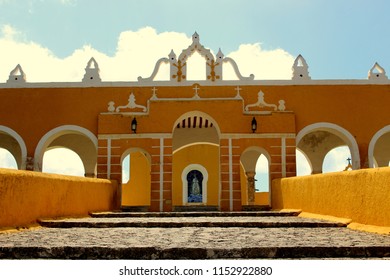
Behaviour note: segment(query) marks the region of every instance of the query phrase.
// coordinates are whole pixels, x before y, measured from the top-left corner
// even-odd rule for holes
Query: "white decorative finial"
[[[376,62],[373,67],[372,67],[368,73],[368,78],[369,80],[382,81],[387,81],[388,79],[385,69],[382,67]]]
[[[200,39],[199,36],[199,35],[196,31],[192,36],[192,38],[193,42],[198,43]]]
[[[22,83],[26,82],[26,76],[19,63],[10,73],[9,78],[7,81],[7,83]]]
[[[170,61],[176,61],[177,58],[175,52],[172,50],[174,49],[172,49],[168,56]]]
[[[293,66],[292,67],[293,74],[292,75],[292,80],[310,80],[311,78],[309,75],[308,69],[308,65],[302,55],[298,55],[294,62]]]
[[[219,49],[219,50],[216,56],[217,56],[216,60],[218,61],[223,59],[224,58],[224,54],[222,52],[220,48]]]
[[[94,83],[95,82],[101,82],[101,80],[99,72],[100,72],[98,64],[94,58],[92,57],[88,62],[86,67],[85,70],[85,74],[82,80],[82,82]]]

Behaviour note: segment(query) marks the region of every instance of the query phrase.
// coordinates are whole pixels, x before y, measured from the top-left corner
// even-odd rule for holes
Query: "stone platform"
[[[346,224],[296,217],[294,213],[285,214],[274,212],[270,215],[261,217],[260,213],[240,216],[237,212],[231,215],[224,213],[214,215],[208,214],[202,215],[195,213],[191,216],[176,216],[169,212],[170,217],[164,217],[167,213],[147,213],[133,213],[139,217],[130,217],[115,213],[96,213],[91,216],[101,216],[97,218],[51,220],[41,220],[43,227],[11,233],[0,233],[0,259],[209,259],[286,258],[290,259],[299,258],[319,259],[326,258],[390,258],[390,236],[366,233],[347,229]],[[116,217],[106,217],[112,215]]]

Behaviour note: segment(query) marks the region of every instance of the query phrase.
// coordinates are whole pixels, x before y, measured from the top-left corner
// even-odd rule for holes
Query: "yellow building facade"
[[[177,56],[172,50],[168,56],[157,61],[150,77],[139,77],[137,82],[105,82],[100,79],[98,63],[92,58],[87,64],[85,75],[80,83],[28,83],[22,68],[18,65],[10,74],[8,81],[0,85],[0,147],[8,150],[15,158],[19,169],[42,171],[44,152],[57,147],[65,147],[77,153],[83,162],[86,176],[117,180],[121,185],[121,206],[145,207],[150,211],[172,211],[179,207],[209,206],[222,211],[237,211],[259,205],[271,205],[272,192],[255,192],[256,163],[262,154],[267,159],[270,183],[273,179],[296,176],[296,149],[300,150],[307,158],[313,173],[321,173],[325,155],[334,148],[345,145],[350,149],[352,169],[389,165],[390,156],[390,115],[387,105],[390,101],[390,84],[384,69],[376,64],[369,71],[368,78],[363,80],[312,80],[309,75],[307,62],[299,55],[292,66],[292,80],[256,80],[254,76],[243,77],[235,61],[223,55],[221,51],[214,55],[200,43],[199,36],[195,32],[191,44]],[[187,81],[187,61],[196,52],[204,58],[206,73],[205,81]],[[169,65],[169,79],[165,81],[155,80],[162,64]],[[223,80],[223,65],[228,65],[234,69],[237,80]],[[129,155],[129,180],[123,183],[124,161]]]

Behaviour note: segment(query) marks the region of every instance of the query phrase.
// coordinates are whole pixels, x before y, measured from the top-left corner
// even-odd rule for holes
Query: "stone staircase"
[[[173,212],[146,212],[130,211],[91,213],[89,218],[67,219],[39,219],[41,228],[13,233],[0,234],[0,259],[230,259],[266,258],[291,259],[354,258],[390,258],[390,236],[365,233],[348,229],[346,223],[300,218],[297,211],[280,212],[276,211],[247,211],[241,212],[191,211]]]

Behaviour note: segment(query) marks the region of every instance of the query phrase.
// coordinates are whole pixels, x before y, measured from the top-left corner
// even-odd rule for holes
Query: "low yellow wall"
[[[36,172],[0,169],[0,228],[9,227],[16,227],[36,223],[37,218],[48,217],[75,216],[87,216],[89,211],[104,211],[111,210],[116,208],[118,186],[116,181],[112,181],[100,179],[92,179],[70,176],[66,176],[40,173]]]
[[[390,168],[386,168],[366,169],[354,171],[313,175],[300,177],[286,178],[273,180],[272,185],[272,209],[300,209],[305,212],[307,212],[350,219],[355,223],[385,227],[390,227]]]

